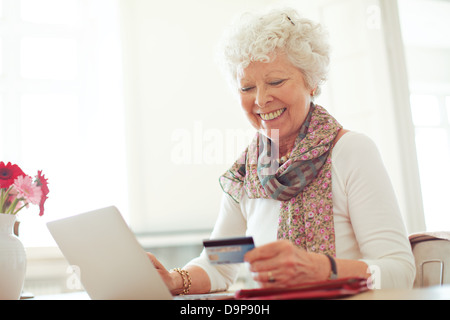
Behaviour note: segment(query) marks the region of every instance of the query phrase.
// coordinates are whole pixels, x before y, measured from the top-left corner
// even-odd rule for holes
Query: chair
[[[414,284],[414,288],[426,287],[436,285],[450,284],[450,232],[425,232],[423,233],[416,233],[409,236],[413,254],[415,258],[416,270],[416,276]]]

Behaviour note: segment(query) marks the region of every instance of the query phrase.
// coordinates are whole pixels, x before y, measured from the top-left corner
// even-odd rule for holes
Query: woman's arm
[[[407,234],[393,186],[389,177],[378,149],[373,141],[363,134],[354,133],[346,135],[340,140],[339,150],[334,159],[336,175],[347,197],[347,208],[350,221],[361,256],[360,260],[365,262],[371,270],[375,288],[409,288],[413,285],[415,274],[415,264]],[[334,153],[338,147],[337,144]]]

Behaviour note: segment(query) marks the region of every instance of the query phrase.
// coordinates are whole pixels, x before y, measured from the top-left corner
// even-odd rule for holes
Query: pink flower
[[[47,180],[40,170],[33,183],[32,177],[27,175],[16,165],[11,165],[10,161],[6,166],[4,162],[0,162],[0,187],[1,191],[0,204],[0,212],[14,215],[24,208],[28,208],[30,204],[34,204],[39,205],[40,212],[39,215],[42,216],[44,212],[44,204],[47,198],[49,192]]]
[[[49,192],[48,184],[47,180],[49,180],[44,177],[46,176],[42,174],[42,171],[38,171],[38,174],[35,181],[37,186],[41,188],[42,193],[39,205],[40,207],[40,211],[39,216],[42,216],[44,213],[44,204],[46,200],[48,197],[47,196]]]
[[[14,184],[15,188],[16,188],[18,195],[19,198],[23,198],[26,199],[24,200],[33,204],[39,204],[41,200],[42,193],[41,188],[32,182],[32,178],[28,176],[20,176],[15,179]]]

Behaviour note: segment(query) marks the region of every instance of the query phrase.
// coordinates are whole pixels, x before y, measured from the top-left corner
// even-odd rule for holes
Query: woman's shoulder
[[[347,130],[343,134],[339,139],[335,145],[333,151],[345,151],[360,150],[366,148],[376,148],[374,141],[370,137],[365,134],[359,132]]]
[[[354,160],[359,161],[370,161],[374,159],[374,157],[379,157],[379,152],[377,147],[374,141],[368,136],[362,133],[354,131],[348,131],[342,135],[335,145],[332,152],[333,161],[338,161],[336,162],[344,161],[348,164]]]
[[[351,185],[352,190],[360,190],[365,186],[369,185],[373,186],[389,182],[382,177],[386,177],[386,169],[380,153],[374,141],[367,135],[357,132],[350,131],[342,136],[334,148],[331,155],[333,172],[338,180],[344,184],[348,193]]]

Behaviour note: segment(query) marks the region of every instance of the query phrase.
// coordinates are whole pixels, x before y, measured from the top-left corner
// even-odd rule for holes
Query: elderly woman
[[[220,179],[224,194],[220,213],[211,237],[218,238],[247,235],[253,236],[257,247],[245,255],[255,280],[263,287],[284,287],[339,277],[371,277],[376,287],[411,287],[415,276],[414,260],[391,183],[376,147],[370,139],[362,134],[346,130],[322,107],[313,103],[314,97],[320,93],[320,86],[326,77],[329,60],[329,49],[324,32],[320,26],[299,16],[295,11],[289,9],[272,11],[263,15],[244,15],[227,38],[224,50],[224,60],[239,95],[241,105],[248,119],[257,131],[256,136],[242,155]],[[211,265],[204,251],[201,256],[189,262],[184,268],[169,272],[150,254],[151,259],[173,294],[186,293],[201,293],[226,290],[235,279],[239,269],[238,265]]]

